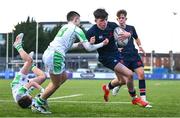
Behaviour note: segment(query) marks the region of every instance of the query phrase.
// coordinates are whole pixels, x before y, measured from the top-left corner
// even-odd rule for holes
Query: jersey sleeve
[[[134,26],[132,26],[132,30],[133,32],[132,36],[135,40],[136,38],[137,40],[138,36],[137,34]]]
[[[87,51],[93,51],[99,48],[103,47],[104,43],[103,45],[103,42],[96,44],[91,44],[88,42],[83,42],[82,44]]]
[[[75,33],[78,38],[80,41],[81,42],[87,42],[88,41],[86,37],[84,32],[82,31],[83,30],[78,27],[75,28]]]

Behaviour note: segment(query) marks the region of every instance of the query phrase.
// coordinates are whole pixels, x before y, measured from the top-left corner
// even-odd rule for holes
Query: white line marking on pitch
[[[12,100],[0,100],[0,102],[15,102]]]
[[[108,104],[131,104],[131,102],[108,102],[94,101],[48,101],[53,103],[53,102],[57,103],[55,102],[66,103],[80,103],[85,104],[83,103],[88,104],[105,104],[103,103]]]
[[[64,96],[58,97],[54,97],[47,99],[50,100],[54,100],[66,98],[69,98],[81,96],[84,94],[73,94],[75,95]]]
[[[73,94],[75,95],[64,96],[58,97],[54,97],[47,99],[50,100],[54,100],[66,98],[69,98],[81,96],[84,94]],[[0,102],[15,102],[12,100],[0,100]]]

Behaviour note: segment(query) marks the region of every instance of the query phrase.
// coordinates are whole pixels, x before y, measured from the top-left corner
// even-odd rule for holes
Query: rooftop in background
[[[51,31],[54,27],[59,26],[66,24],[68,23],[66,21],[62,21],[60,22],[39,22],[40,25],[42,25],[44,30]],[[81,24],[83,28],[87,31],[93,24],[88,21],[81,21]]]

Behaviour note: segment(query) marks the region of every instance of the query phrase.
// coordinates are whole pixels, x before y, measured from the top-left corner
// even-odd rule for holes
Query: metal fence
[[[146,57],[141,56],[145,66],[144,68],[147,75],[148,76],[146,77],[152,76],[157,78],[162,76],[162,78],[171,77],[170,73],[171,74],[176,74],[180,72],[180,53],[172,53],[172,51],[171,51],[168,53],[155,53],[153,50],[152,53],[148,53]],[[72,72],[82,71],[98,72],[111,73],[113,72],[109,69],[105,68],[102,64],[98,62],[98,57],[97,53],[68,53],[66,57],[66,69]],[[0,71],[1,75],[6,76],[4,75],[11,74],[7,76],[13,76],[13,74],[11,73],[19,71],[23,64],[24,63],[23,60],[21,60],[19,56],[17,57],[9,58],[8,61],[8,63],[6,63],[6,57],[0,57]],[[44,70],[44,66],[42,60],[42,55],[41,53],[38,57],[37,63],[38,67]],[[155,75],[148,75],[153,73]],[[168,74],[167,76],[161,74]],[[8,69],[5,68],[8,67]],[[179,75],[176,76],[179,77]]]

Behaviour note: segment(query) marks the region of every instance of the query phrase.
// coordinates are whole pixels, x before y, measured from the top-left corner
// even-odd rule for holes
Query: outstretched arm
[[[82,44],[87,51],[93,51],[104,46],[105,45],[106,45],[110,42],[108,41],[110,40],[106,39],[100,43],[96,44],[91,44],[91,43],[87,41],[88,42],[83,42]]]
[[[79,43],[74,43],[71,48],[72,49],[79,48],[83,48],[82,43],[83,42],[77,42]]]
[[[139,38],[138,38],[135,40],[138,47],[139,47],[139,51],[143,53],[145,57],[146,55],[146,54],[141,44],[141,42]]]
[[[93,51],[104,46],[105,45],[106,45],[110,42],[108,41],[110,40],[106,39],[100,43],[96,44],[92,44],[89,42],[88,41],[83,31],[82,31],[78,26],[75,30],[76,35],[80,41],[81,42],[82,42],[83,47],[88,51]],[[93,38],[95,39],[95,37],[90,37]]]

